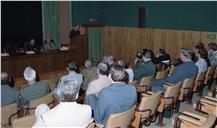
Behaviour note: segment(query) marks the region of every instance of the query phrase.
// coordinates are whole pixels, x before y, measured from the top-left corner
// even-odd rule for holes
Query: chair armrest
[[[174,84],[170,83],[164,83],[164,85],[171,86],[175,85]]]
[[[201,102],[211,105],[217,106],[217,102],[209,99],[202,98],[201,100],[200,98],[200,102]]]
[[[11,126],[12,118],[13,117],[16,115],[18,115],[18,112],[11,114],[8,120],[9,122],[9,126]]]
[[[204,96],[204,98],[212,101],[216,101],[217,103],[217,98],[208,96]]]
[[[202,122],[205,122],[207,119],[208,118],[204,115],[203,117],[202,114],[197,113],[192,111],[193,112],[185,111],[180,114],[184,114],[198,119]]]
[[[104,128],[104,125],[102,124],[96,124],[94,125],[98,128]]]
[[[156,93],[149,91],[148,91],[145,93],[152,95]]]
[[[179,116],[179,120],[180,119],[193,124],[199,126],[203,124],[200,122],[201,121],[195,118],[193,118],[187,115],[183,115],[183,114]]]

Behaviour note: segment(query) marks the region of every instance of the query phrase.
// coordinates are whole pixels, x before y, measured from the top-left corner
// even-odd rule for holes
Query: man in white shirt
[[[86,94],[86,96],[90,94],[93,94],[98,95],[98,94],[100,91],[102,89],[109,86],[111,83],[111,81],[108,76],[108,65],[107,67],[106,63],[102,62],[98,64],[97,69],[98,78],[90,82],[87,89]]]
[[[36,116],[36,123],[32,126],[36,128],[39,127],[87,127],[93,120],[91,114],[92,114],[90,105],[85,105],[77,104],[75,101],[78,96],[78,94],[80,87],[79,83],[74,77],[67,75],[66,75],[61,78],[61,80],[58,84],[57,88],[54,90],[54,94],[60,103],[55,107],[51,109],[45,104],[40,105],[37,107],[35,112]]]

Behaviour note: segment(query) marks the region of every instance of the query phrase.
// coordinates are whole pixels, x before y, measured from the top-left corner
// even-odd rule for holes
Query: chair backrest
[[[1,108],[1,116],[2,114],[1,119],[1,125],[3,126],[7,126],[9,123],[9,117],[13,114],[17,112],[17,105],[15,103],[2,107]],[[16,117],[18,116],[13,116]]]
[[[34,124],[36,119],[35,115],[28,115],[30,116],[25,116],[20,118],[14,119],[12,122],[12,128],[31,128]]]
[[[47,80],[49,87],[51,90],[52,92],[56,86],[59,79],[59,77],[54,77],[52,78],[51,78]]]
[[[53,100],[53,93],[51,93],[47,95],[36,99],[31,100],[29,103],[29,108],[30,108],[34,109],[29,111],[30,115],[33,114],[34,114],[35,109],[32,108],[35,108],[39,105],[45,103],[43,104],[48,104],[52,102]]]
[[[182,88],[192,88],[193,85],[195,80],[195,77],[191,77],[193,78],[187,78],[183,81],[182,86]]]
[[[155,78],[156,79],[158,80],[163,79],[167,76],[168,73],[167,70],[162,70],[164,71],[158,71]]]
[[[175,65],[171,65],[171,67],[168,75],[172,75],[175,71],[176,68]]]
[[[134,81],[130,81],[129,84],[131,84],[136,87],[137,83],[137,81],[133,80]]]
[[[134,117],[135,110],[136,106],[135,105],[127,111],[121,113],[111,114],[108,119],[106,126],[106,128],[113,128],[118,127],[123,128],[127,128],[128,126],[131,122]]]
[[[196,81],[200,81],[198,80],[203,81],[205,79],[206,71],[204,72],[198,73],[196,79]]]
[[[147,77],[142,77],[142,78],[139,85],[141,86],[142,85],[146,85],[147,86],[146,90],[145,89],[145,87],[141,87],[141,91],[142,91],[150,90],[151,83],[153,79],[153,76],[145,76]]]
[[[159,91],[154,94],[149,96],[143,96],[140,103],[139,108],[139,110],[151,110],[151,113],[147,111],[146,112],[142,112],[142,118],[148,117],[150,113],[150,116],[154,114],[156,111],[160,102],[161,94],[161,92]]]
[[[214,75],[215,70],[215,66],[209,66],[207,70],[207,71],[206,75]]]
[[[209,115],[206,121],[200,126],[197,128],[211,128],[214,124],[216,120],[216,116],[212,114],[209,114]]]
[[[167,88],[164,94],[165,102],[165,106],[163,107],[168,107],[169,106],[175,102],[176,102],[177,98],[179,94],[181,82],[179,82],[173,85],[167,86]],[[173,101],[172,99],[173,96]],[[167,99],[168,98],[170,99]]]

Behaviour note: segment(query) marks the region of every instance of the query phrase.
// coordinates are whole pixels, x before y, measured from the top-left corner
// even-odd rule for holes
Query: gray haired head
[[[108,67],[106,63],[102,62],[100,62],[97,67],[100,74],[104,75],[108,75]]]
[[[192,55],[193,53],[191,49],[186,48],[182,48],[180,51],[180,55],[181,54],[187,58],[188,59],[192,59]]]
[[[91,68],[92,66],[92,62],[90,60],[86,60],[85,63],[85,67],[87,68]]]
[[[68,102],[74,101],[76,100],[80,87],[79,83],[74,77],[69,75],[64,75],[66,76],[61,77],[60,81],[58,83],[57,88],[55,88],[54,93],[57,97],[58,100],[61,101],[70,101]]]
[[[123,60],[118,60],[117,59],[116,64],[121,66],[124,67],[125,65]]]
[[[125,71],[124,67],[123,67],[119,65],[113,65],[113,67],[112,67],[110,72],[112,80],[116,82],[120,81],[124,81],[125,76],[126,74],[125,75]]]
[[[26,67],[23,74],[25,79],[25,80],[30,81],[32,81],[36,79],[36,72],[33,68],[29,67]]]
[[[114,63],[114,57],[111,55],[107,55],[109,56],[104,56],[103,58],[103,62],[107,63],[109,66],[113,65]]]

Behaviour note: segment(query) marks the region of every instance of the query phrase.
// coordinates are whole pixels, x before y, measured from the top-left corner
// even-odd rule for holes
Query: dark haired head
[[[206,50],[207,49],[199,49],[198,52],[199,55],[200,53],[200,57],[204,59],[207,59],[208,54]]]
[[[196,46],[194,47],[197,49],[205,49],[205,47],[203,43],[202,42],[198,42]]]
[[[98,65],[99,61],[95,58],[93,58],[92,61],[92,66],[95,67]]]
[[[77,66],[74,61],[70,60],[66,62],[66,65],[68,69],[72,71],[76,71],[77,70]]]
[[[1,85],[9,85],[10,87],[14,87],[14,81],[12,77],[7,73],[5,72],[1,72]]]
[[[159,49],[160,54],[165,54],[166,53],[164,49]]]
[[[138,52],[137,51],[136,56],[138,59],[142,59],[142,53],[141,52]]]
[[[128,69],[130,64],[128,63],[127,63],[124,65],[125,69]]]
[[[215,43],[209,43],[208,45],[209,49],[214,50],[212,51],[217,51],[217,44]]]

